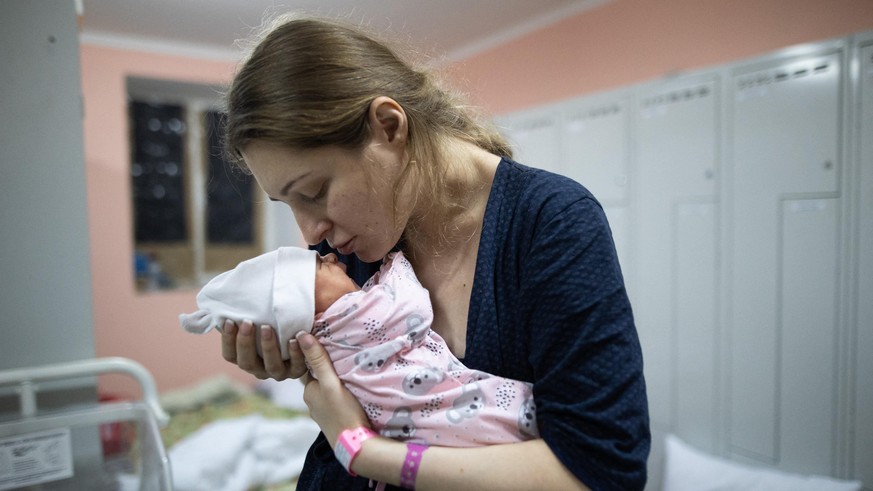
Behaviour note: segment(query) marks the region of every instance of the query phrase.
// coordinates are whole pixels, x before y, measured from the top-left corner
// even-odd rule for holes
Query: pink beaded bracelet
[[[400,486],[406,489],[414,490],[417,475],[423,454],[428,448],[427,446],[414,443],[407,443],[407,451],[400,477]]]

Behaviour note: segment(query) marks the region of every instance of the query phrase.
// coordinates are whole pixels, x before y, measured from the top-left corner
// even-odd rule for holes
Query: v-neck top
[[[569,178],[504,159],[498,165],[485,211],[468,317],[464,365],[474,369],[532,383],[541,437],[566,468],[591,489],[642,490],[646,481],[646,465],[650,444],[649,421],[641,350],[609,226],[601,206],[586,188]],[[368,479],[351,478],[339,465],[322,434],[311,447],[297,488],[301,490],[328,489],[368,489]],[[357,283],[362,285],[379,267],[379,263],[362,263],[354,257],[339,256]],[[315,248],[321,253],[334,252],[324,242]]]

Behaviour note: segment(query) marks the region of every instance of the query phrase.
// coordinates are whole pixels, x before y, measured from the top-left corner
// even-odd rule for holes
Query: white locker
[[[839,257],[839,198],[825,199],[786,200],[782,202],[781,233],[781,260],[779,266],[779,324],[777,328],[780,341],[776,354],[779,367],[777,374],[777,457],[781,468],[791,471],[829,475],[834,473],[836,433],[835,422],[837,385],[837,304]]]
[[[732,455],[775,465],[784,470],[830,474],[835,473],[836,368],[838,323],[835,301],[839,293],[838,248],[840,193],[841,95],[842,71],[839,53],[831,52],[750,65],[732,71],[727,146],[730,171],[726,185],[729,201],[728,215],[726,328],[728,332],[729,421],[728,438]]]
[[[0,304],[4,324],[0,344],[0,371],[78,360],[95,357],[93,301],[88,217],[86,165],[84,160],[79,37],[75,1],[34,2],[27,0],[10,0],[0,5],[0,58],[3,92],[0,96],[0,112],[8,121],[0,126],[0,165],[3,177],[0,186],[0,229],[3,235],[0,245],[0,275],[3,279]],[[91,470],[103,462],[97,426],[90,428],[75,428],[64,437],[47,437],[29,449],[19,442],[37,442],[39,436],[29,432],[14,434],[20,444],[10,445],[14,439],[4,433],[0,464],[0,489],[23,486],[32,489],[74,489],[68,480],[42,484],[55,471]],[[40,411],[38,416],[24,418],[27,396],[17,394],[19,387],[6,384],[0,389],[0,421],[45,422],[49,414],[90,407],[98,398],[94,377],[47,382],[36,380],[27,382]],[[23,448],[28,455],[7,458]]]
[[[873,35],[859,46],[857,65],[858,73],[858,97],[859,103],[855,105],[859,110],[855,136],[858,161],[859,210],[855,223],[859,225],[859,233],[856,274],[858,289],[857,297],[856,332],[852,349],[856,350],[854,417],[853,427],[854,451],[853,468],[856,478],[860,479],[869,487],[873,487]]]
[[[564,111],[564,123],[562,127],[562,153],[564,157],[560,171],[586,186],[605,207],[620,207],[627,206],[628,196],[628,178],[629,174],[627,96],[620,94],[587,99],[568,104]]]
[[[636,122],[634,191],[636,198],[633,209],[635,233],[634,252],[637,293],[632,298],[644,355],[651,423],[658,430],[674,433],[700,449],[714,452],[718,387],[716,370],[717,350],[717,256],[718,207],[716,179],[718,168],[718,104],[717,83],[711,76],[646,87],[640,92],[634,117]]]
[[[498,124],[513,146],[514,160],[525,165],[555,172],[559,172],[561,155],[560,150],[560,120],[558,112],[549,108],[543,108],[532,111],[520,113],[501,119]]]
[[[580,181],[600,199],[612,226],[643,348],[653,437],[647,489],[658,490],[662,477],[664,435],[671,432],[700,450],[743,463],[800,473],[857,479],[873,487],[873,277],[873,34],[794,47],[763,57],[657,82],[537,108],[508,117],[523,163],[549,162],[550,169]],[[844,53],[853,41],[851,64]]]
[[[0,164],[3,176],[0,195],[0,228],[4,237],[0,244],[0,272],[4,285],[0,298],[0,310],[4,315],[3,340],[0,344],[0,370],[94,357],[94,350],[90,249],[83,137],[81,82],[75,3],[71,0],[52,2],[34,2],[18,0],[3,2],[0,18],[0,63],[2,67],[3,93],[0,97],[0,113],[8,119],[0,128]],[[84,398],[93,400],[93,383],[85,383],[92,392]]]
[[[717,222],[719,202],[713,201],[680,203],[676,206],[675,265],[674,308],[675,313],[674,378],[674,395],[673,432],[685,441],[702,450],[718,454],[721,384],[719,370],[719,332],[717,319],[718,245]]]
[[[628,268],[630,261],[630,240],[629,193],[628,189],[630,168],[629,144],[628,91],[618,93],[598,95],[564,104],[560,143],[561,165],[558,172],[583,184],[601,203],[609,221],[619,258],[628,283],[632,283],[632,275]]]

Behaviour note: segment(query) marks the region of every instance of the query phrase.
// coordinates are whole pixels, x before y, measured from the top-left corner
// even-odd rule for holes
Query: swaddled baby
[[[379,271],[360,289],[345,272],[345,266],[332,254],[322,257],[310,250],[286,247],[241,263],[235,269],[218,276],[203,288],[197,298],[199,312],[179,316],[183,327],[190,332],[203,333],[222,326],[225,320],[251,320],[254,325],[275,325],[284,358],[288,358],[287,343],[300,329],[310,330],[327,350],[341,379],[362,405],[375,431],[387,437],[436,445],[465,447],[527,440],[538,436],[531,384],[495,376],[465,367],[449,350],[444,340],[430,328],[433,317],[428,291],[419,283],[409,262],[401,252],[392,253],[384,261]]]

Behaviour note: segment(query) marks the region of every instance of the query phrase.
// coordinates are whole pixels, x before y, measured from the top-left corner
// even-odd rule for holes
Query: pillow
[[[665,469],[663,485],[663,491],[727,491],[731,490],[744,491],[860,491],[863,485],[858,481],[846,481],[823,476],[791,474],[785,472],[743,465],[706,454],[686,444],[674,435],[667,435],[665,439]]]

